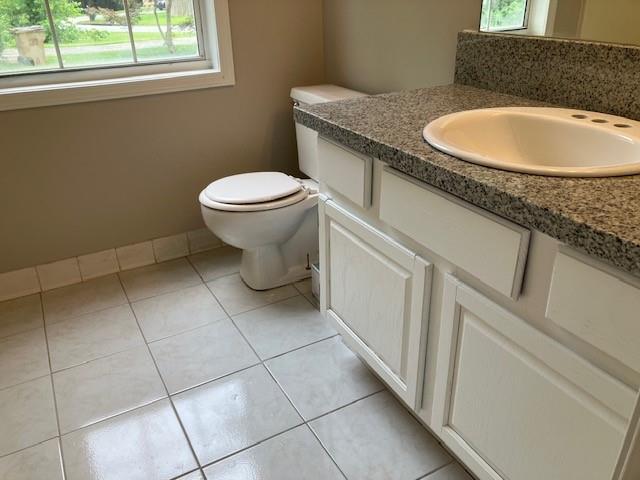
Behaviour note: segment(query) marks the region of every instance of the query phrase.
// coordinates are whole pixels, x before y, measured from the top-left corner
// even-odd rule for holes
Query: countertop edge
[[[500,190],[471,178],[456,173],[417,157],[396,147],[382,143],[325,119],[300,107],[295,107],[294,112],[295,121],[318,132],[322,135],[361,153],[378,159],[401,172],[453,195],[469,203],[514,222],[527,228],[541,232],[583,252],[613,265],[635,276],[640,277],[640,245],[626,241],[613,234],[596,229],[585,223],[576,222],[570,218],[531,203],[525,199]]]

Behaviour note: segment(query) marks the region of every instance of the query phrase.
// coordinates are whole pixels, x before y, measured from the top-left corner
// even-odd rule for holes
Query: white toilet
[[[218,180],[212,183],[200,193],[199,199],[204,220],[208,228],[225,243],[243,250],[240,274],[247,285],[256,290],[270,289],[306,278],[311,275],[311,265],[318,259],[318,220],[317,216],[318,184],[317,132],[296,123],[299,164],[299,169],[311,179],[298,179],[279,172],[257,172],[235,175]],[[296,103],[309,105],[363,96],[364,94],[332,85],[292,88],[291,97]]]

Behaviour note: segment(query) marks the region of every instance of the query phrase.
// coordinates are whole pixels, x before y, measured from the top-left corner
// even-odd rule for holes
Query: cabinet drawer
[[[575,252],[560,252],[556,255],[547,309],[547,317],[553,322],[633,369],[640,372],[640,349],[637,344],[640,337],[640,292],[638,282],[634,282],[621,272],[615,272],[613,268],[592,260],[583,261]]]
[[[321,204],[321,301],[323,311],[334,324],[346,342],[411,408],[415,408],[422,381],[424,350],[426,342],[428,308],[430,295],[431,265],[417,255],[328,200]]]
[[[318,145],[319,173],[321,181],[327,184],[330,188],[346,197],[360,207],[367,208],[371,205],[372,179],[373,159],[349,150],[323,138],[318,138]]]
[[[550,479],[601,480],[611,478],[635,400],[635,392],[556,342],[498,306],[449,275],[446,279],[442,326],[438,349],[438,369],[436,377],[433,427],[441,433],[443,441],[469,465],[481,479],[529,480]]]
[[[520,293],[530,234],[528,230],[499,217],[462,202],[452,196],[398,173],[385,170],[382,174],[380,209],[380,218],[384,221],[504,295],[517,299]]]

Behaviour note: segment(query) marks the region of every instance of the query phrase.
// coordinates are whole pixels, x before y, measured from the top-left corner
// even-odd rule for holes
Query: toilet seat
[[[309,189],[300,181],[281,172],[255,172],[251,173],[235,175],[218,180],[210,184],[206,189],[201,192],[199,200],[206,207],[217,210],[235,212],[250,212],[270,210],[281,208],[297,203],[308,197]]]

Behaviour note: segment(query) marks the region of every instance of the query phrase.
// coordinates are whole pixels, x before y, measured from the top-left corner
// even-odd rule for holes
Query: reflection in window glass
[[[515,29],[526,28],[527,18],[527,10],[528,4],[527,0],[483,0],[482,5],[481,23],[480,28],[483,31],[490,31],[511,30]]]
[[[136,13],[136,0],[127,0],[132,20],[132,27],[138,61],[149,61],[200,56],[196,26],[196,14],[193,0],[157,0],[142,8]]]
[[[0,76],[32,72],[37,70],[91,67],[196,59],[205,58],[199,46],[200,30],[196,0],[0,0]]]

